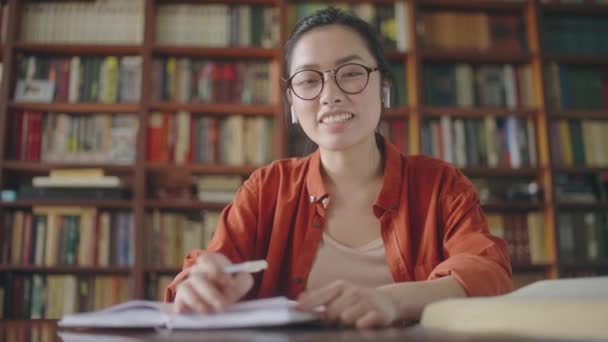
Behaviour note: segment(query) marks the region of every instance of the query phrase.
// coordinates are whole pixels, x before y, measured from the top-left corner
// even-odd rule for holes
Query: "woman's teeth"
[[[341,114],[328,116],[323,118],[322,121],[324,123],[335,123],[344,122],[352,118],[353,116],[352,114],[348,114],[344,113],[346,114]]]

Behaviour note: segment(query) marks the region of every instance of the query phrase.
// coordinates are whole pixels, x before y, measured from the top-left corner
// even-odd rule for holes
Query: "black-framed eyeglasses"
[[[379,67],[372,68],[356,63],[348,63],[334,69],[330,69],[323,72],[317,70],[307,69],[301,70],[292,75],[287,81],[287,87],[299,98],[305,100],[313,100],[321,94],[325,83],[324,72],[333,71],[333,77],[339,89],[345,93],[350,94],[357,94],[363,91],[368,84],[370,73],[379,70]]]

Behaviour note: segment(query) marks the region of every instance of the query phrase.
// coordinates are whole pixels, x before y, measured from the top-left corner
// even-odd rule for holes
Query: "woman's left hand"
[[[325,305],[324,319],[359,328],[370,328],[385,327],[390,325],[398,319],[398,310],[397,305],[389,294],[378,289],[372,288],[365,288],[340,280],[338,280],[322,288],[309,291],[302,293],[298,299],[298,307],[304,310],[310,310],[321,305]]]

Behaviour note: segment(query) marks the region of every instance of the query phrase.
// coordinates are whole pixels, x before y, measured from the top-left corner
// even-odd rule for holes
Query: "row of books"
[[[0,234],[2,245],[0,256],[0,263],[20,265],[68,266],[72,265],[85,266],[128,266],[133,264],[134,238],[134,227],[133,218],[131,212],[113,211],[98,211],[93,208],[44,206],[46,207],[33,207],[31,211],[17,211],[4,213],[4,227]]]
[[[163,212],[156,210],[145,217],[145,225],[151,229],[146,236],[145,247],[145,256],[147,265],[158,266],[179,267],[183,262],[184,258],[189,251],[196,249],[204,249],[212,237],[219,220],[220,212],[209,211],[199,212],[195,214],[188,214],[177,212]]]
[[[502,203],[507,203],[511,201],[516,201],[520,203],[539,204],[542,200],[543,189],[535,179],[535,176],[521,177],[477,177],[471,176],[470,179],[474,186],[478,194],[482,204]]]
[[[55,342],[57,337],[56,329],[53,323],[49,323],[48,321],[41,321],[35,320],[22,325],[16,324],[5,324],[1,330],[0,328],[0,337],[3,341],[26,342]]]
[[[507,243],[511,261],[514,264],[520,265],[531,264],[540,264],[548,261],[548,258],[545,239],[545,231],[543,222],[542,213],[536,212],[528,212],[530,213],[498,214],[490,213],[486,215],[491,233],[496,236],[504,238]]]
[[[608,172],[599,172],[592,174],[569,174],[559,173],[555,174],[553,178],[555,198],[557,202],[568,203],[579,203],[583,204],[604,203],[608,203]]]
[[[221,4],[165,4],[158,7],[157,16],[156,40],[159,44],[172,45],[189,45],[215,47],[234,46],[259,46],[267,48],[278,46],[280,21],[278,8],[271,6],[258,6],[244,5],[232,6]]]
[[[228,203],[232,201],[236,192],[242,183],[242,179],[241,176],[220,175],[203,175],[196,178],[195,182],[198,200],[205,203]],[[213,229],[215,227],[209,227]]]
[[[290,33],[295,26],[296,21],[314,12],[330,5],[355,14],[372,25],[380,35],[385,46],[398,51],[406,51],[410,49],[410,43],[408,33],[408,17],[407,8],[404,1],[398,0],[392,5],[376,5],[371,2],[367,2],[352,4],[345,2],[332,2],[331,4],[322,2],[309,2],[293,4],[288,4],[287,9],[286,27]]]
[[[576,54],[604,54],[608,53],[608,43],[605,38],[608,34],[608,19],[604,17],[587,16],[579,15],[544,15],[542,23],[543,34],[542,37],[543,47],[549,52],[555,53]]]
[[[153,86],[155,98],[160,101],[208,103],[228,103],[261,104],[274,102],[276,94],[272,94],[270,82],[275,82],[278,78],[275,68],[272,64],[257,62],[234,62],[228,63],[198,59],[169,57],[156,59],[153,65]]]
[[[423,68],[424,102],[431,105],[456,106],[480,106],[513,108],[534,107],[532,73],[530,65],[475,65],[460,63],[456,64],[425,64]]]
[[[580,261],[587,261],[608,260],[608,218],[605,213],[599,212],[559,212],[557,221],[558,229],[558,240],[560,260],[565,263]]]
[[[121,0],[96,0],[83,2],[50,2],[28,1],[23,4],[20,30],[22,42],[89,43],[118,44],[137,44],[143,42],[144,20],[144,0],[125,1]]]
[[[547,106],[552,109],[608,109],[608,68],[595,66],[582,66],[551,63],[545,67],[544,74],[546,85],[545,90],[547,101]]]
[[[16,142],[12,146],[11,157],[17,160],[25,161],[70,162],[76,163],[97,162],[121,164],[131,164],[135,162],[135,150],[137,134],[139,123],[136,114],[84,114],[46,113],[34,111],[11,112],[12,121],[8,127],[12,127],[11,141]]]
[[[514,168],[537,165],[536,136],[533,118],[518,118],[511,116],[506,118],[494,117],[489,115],[482,119],[453,118],[449,116],[443,116],[439,119],[424,120],[422,131],[422,152],[454,164],[460,167],[469,166],[509,167]]]
[[[273,119],[268,117],[235,115],[223,116],[207,116],[200,114],[194,114],[184,111],[180,111],[176,113],[165,113],[155,112],[150,115],[147,131],[147,159],[153,162],[198,163],[220,163],[230,165],[261,165],[270,162],[273,158],[273,144],[274,128]]]
[[[97,310],[123,302],[133,297],[132,284],[128,277],[122,276],[108,276],[102,275],[90,276],[29,274],[25,275],[6,273],[4,277],[0,291],[0,314],[2,319],[59,319],[65,314]]]
[[[465,49],[488,50],[496,50],[514,52],[527,50],[527,41],[523,17],[519,15],[503,14],[490,14],[482,12],[431,11],[430,11],[420,13],[417,27],[422,46],[429,48]]]
[[[19,87],[20,83],[29,80],[49,80],[54,86],[54,96],[48,101],[73,103],[77,102],[122,103],[132,103],[139,102],[141,89],[142,58],[138,56],[117,57],[113,56],[102,57],[90,56],[58,57],[35,56],[31,55],[19,57],[17,69],[17,88],[15,93],[18,101],[20,92]]]
[[[608,166],[608,120],[593,120],[567,119],[551,120],[549,128],[550,146],[553,164],[564,166]]]

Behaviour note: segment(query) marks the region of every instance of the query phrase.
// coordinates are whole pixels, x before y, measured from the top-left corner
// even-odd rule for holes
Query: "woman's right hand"
[[[190,270],[188,278],[178,285],[176,289],[176,294],[174,307],[176,312],[181,313],[209,313],[222,311],[237,301],[245,295],[253,285],[253,278],[251,274],[246,272],[241,272],[234,274],[228,274],[223,271],[224,267],[232,264],[228,258],[221,254],[217,253],[206,253],[198,257],[197,261]]]

